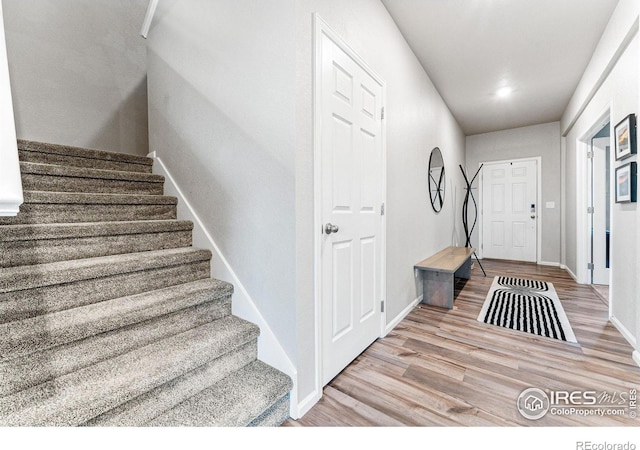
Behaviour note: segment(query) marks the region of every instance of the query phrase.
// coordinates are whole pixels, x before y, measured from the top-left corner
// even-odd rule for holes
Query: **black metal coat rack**
[[[465,247],[471,247],[471,236],[477,222],[478,216],[478,210],[476,201],[472,191],[472,185],[480,172],[482,164],[470,182],[462,165],[459,165],[461,171],[463,175],[466,185],[466,192],[462,207],[462,219],[466,240]],[[468,212],[469,202],[470,198],[474,206],[474,217],[472,226],[469,229]],[[486,273],[474,249],[473,254],[476,258],[476,260],[484,275],[486,278]]]

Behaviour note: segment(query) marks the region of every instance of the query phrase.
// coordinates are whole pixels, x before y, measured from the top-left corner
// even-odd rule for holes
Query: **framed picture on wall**
[[[621,160],[633,154],[636,154],[636,119],[635,114],[630,114],[617,124],[614,129],[615,139],[615,156],[616,160]]]
[[[636,162],[630,162],[615,169],[615,180],[616,184],[615,199],[616,203],[636,202],[637,192],[637,166]]]

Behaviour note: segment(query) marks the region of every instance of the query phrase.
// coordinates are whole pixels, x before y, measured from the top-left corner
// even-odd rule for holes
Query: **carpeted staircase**
[[[289,377],[257,359],[258,327],[231,314],[232,285],[210,278],[210,251],[191,248],[192,223],[176,220],[176,198],[163,196],[163,177],[151,173],[151,158],[24,141],[18,142],[25,200],[17,217],[0,217],[0,426],[272,426],[281,424],[289,415],[289,392],[292,386]]]

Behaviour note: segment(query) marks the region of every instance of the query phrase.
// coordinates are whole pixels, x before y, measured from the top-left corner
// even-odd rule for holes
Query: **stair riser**
[[[69,223],[115,221],[150,220],[171,220],[176,219],[177,215],[176,205],[165,204],[137,205],[97,204],[23,204],[20,208],[20,213],[15,217],[0,217],[0,225],[33,224],[58,223]]]
[[[153,168],[149,165],[139,164],[115,161],[111,161],[87,157],[82,157],[59,154],[24,150],[19,150],[19,158],[21,162],[27,162],[89,168],[107,170],[125,171],[143,173],[151,173]]]
[[[117,275],[37,288],[4,293],[0,294],[0,323],[14,321],[111,299],[176,285],[210,277],[210,261],[199,261],[191,263]]]
[[[240,348],[224,355],[136,398],[118,407],[87,422],[84,426],[142,426],[156,417],[174,407],[224,378],[233,372],[245,366],[257,358],[257,341],[252,341]]]
[[[32,241],[0,242],[0,267],[8,267],[35,264],[120,254],[186,247],[192,246],[191,231],[180,231],[178,232],[167,232],[129,235],[103,236],[61,239],[45,239]]]
[[[185,309],[160,317],[72,343],[5,362],[0,364],[0,396],[9,395],[42,383],[125,353],[159,340],[185,331],[231,314],[231,296],[216,301]]]
[[[86,192],[97,193],[130,194],[163,195],[163,183],[139,181],[119,180],[92,178],[86,178],[63,176],[35,174],[23,172],[22,176],[23,190],[59,192]]]

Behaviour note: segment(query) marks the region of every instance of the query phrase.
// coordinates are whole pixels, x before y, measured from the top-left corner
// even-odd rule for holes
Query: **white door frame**
[[[322,335],[322,304],[322,205],[321,139],[322,120],[321,83],[322,59],[321,44],[323,35],[330,39],[355,62],[377,82],[382,86],[382,108],[386,106],[386,82],[375,72],[368,65],[318,14],[314,13],[313,17],[314,39],[313,97],[314,101],[313,113],[314,133],[314,270],[314,293],[315,335],[315,391],[313,395],[316,401],[322,397]],[[386,214],[381,217],[381,273],[380,281],[384,307],[381,314],[380,337],[385,335],[386,321]],[[386,141],[386,120],[382,120],[382,159],[381,202],[386,205],[386,180],[387,164]]]
[[[542,197],[541,193],[542,185],[541,181],[542,163],[542,156],[530,157],[504,160],[480,162],[483,168],[480,174],[479,185],[479,220],[478,240],[480,249],[477,249],[478,258],[483,259],[483,217],[484,211],[483,184],[484,170],[486,166],[493,164],[502,164],[512,162],[521,162],[536,161],[537,165],[536,176],[537,177],[536,202],[536,263],[540,265],[542,261],[541,252],[541,247],[542,237],[541,233],[542,229],[543,208],[541,203]]]
[[[576,281],[581,284],[591,284],[589,271],[587,265],[590,260],[590,233],[591,235],[589,215],[587,213],[587,208],[589,204],[589,196],[588,189],[589,183],[588,176],[588,159],[587,155],[590,148],[590,139],[601,130],[603,126],[610,122],[610,116],[611,106],[610,104],[589,129],[586,133],[576,140],[576,225],[577,229],[576,242]],[[611,227],[613,230],[613,217],[611,217]],[[612,273],[610,270],[610,287],[611,285]],[[613,183],[613,176],[610,181]],[[612,143],[611,148],[615,148]]]

